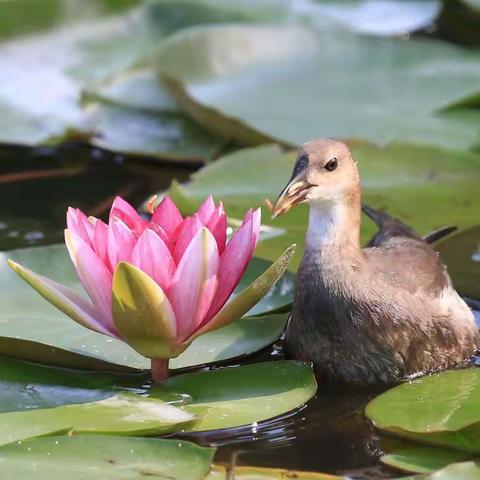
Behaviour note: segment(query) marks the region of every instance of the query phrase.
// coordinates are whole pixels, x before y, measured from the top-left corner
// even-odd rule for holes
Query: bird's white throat
[[[350,215],[347,207],[341,203],[335,204],[315,205],[310,207],[309,222],[306,237],[306,250],[318,250],[330,245],[339,245],[345,241],[345,235],[348,235],[349,228],[355,228],[355,225],[349,225],[349,221]]]

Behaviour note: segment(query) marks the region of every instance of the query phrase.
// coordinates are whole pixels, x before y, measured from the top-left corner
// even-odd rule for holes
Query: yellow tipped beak
[[[272,219],[287,212],[294,206],[304,202],[307,200],[306,196],[309,189],[313,186],[306,179],[304,174],[302,173],[291,180],[280,194],[272,209]]]

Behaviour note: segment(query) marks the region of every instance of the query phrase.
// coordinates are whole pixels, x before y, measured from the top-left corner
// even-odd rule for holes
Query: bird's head
[[[311,206],[324,207],[330,204],[334,205],[346,201],[358,192],[359,184],[359,178],[357,166],[349,149],[344,143],[329,139],[318,139],[306,143],[300,148],[291,178],[280,194],[272,209],[272,216],[275,217],[286,212],[296,205],[302,203],[307,203]]]

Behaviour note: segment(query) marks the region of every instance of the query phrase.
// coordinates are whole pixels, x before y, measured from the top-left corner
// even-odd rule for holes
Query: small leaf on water
[[[405,446],[397,449],[389,450],[387,454],[383,455],[380,460],[387,465],[406,472],[417,473],[427,473],[436,471],[449,465],[455,462],[462,462],[471,458],[470,454],[463,452],[440,448],[427,447],[416,445],[409,446]]]
[[[391,432],[402,437],[433,445],[444,446],[452,449],[480,453],[480,411],[477,407],[480,403],[480,369],[476,368],[453,370],[419,378],[400,385],[378,396],[367,405],[365,412],[377,428]]]

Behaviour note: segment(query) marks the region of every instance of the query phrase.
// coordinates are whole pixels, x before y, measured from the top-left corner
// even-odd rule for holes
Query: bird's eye
[[[335,157],[334,157],[328,161],[325,165],[324,167],[326,170],[330,172],[333,171],[337,168],[338,164],[338,159]]]

